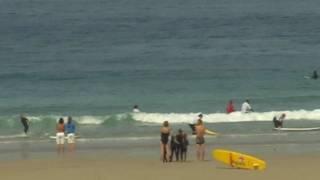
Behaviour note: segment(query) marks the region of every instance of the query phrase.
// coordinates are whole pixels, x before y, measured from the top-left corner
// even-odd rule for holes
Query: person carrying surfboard
[[[195,126],[198,122],[198,120],[202,120],[203,116],[201,113],[198,115],[198,118],[193,120],[193,122],[189,124],[189,125],[192,130],[192,135],[195,135],[196,134],[195,127]]]

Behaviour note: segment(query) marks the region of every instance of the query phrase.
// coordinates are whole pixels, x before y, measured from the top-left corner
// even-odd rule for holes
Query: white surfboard
[[[193,124],[189,124],[190,129],[191,128],[193,136],[194,135],[196,134],[195,129],[195,125]],[[208,135],[217,135],[217,133],[209,130],[207,129],[206,128],[205,133]]]
[[[311,128],[273,128],[274,130],[281,131],[316,131],[320,130],[320,127],[313,127]]]

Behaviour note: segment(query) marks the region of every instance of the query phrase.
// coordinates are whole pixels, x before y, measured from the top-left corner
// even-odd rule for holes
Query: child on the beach
[[[181,161],[186,161],[187,157],[187,150],[188,148],[189,142],[187,138],[187,134],[185,133],[183,133],[183,139],[181,149]]]
[[[169,160],[171,163],[173,160],[173,156],[175,155],[176,160],[178,159],[177,154],[178,152],[177,151],[178,145],[176,141],[176,137],[173,135],[172,134],[170,142],[170,146],[171,152]]]

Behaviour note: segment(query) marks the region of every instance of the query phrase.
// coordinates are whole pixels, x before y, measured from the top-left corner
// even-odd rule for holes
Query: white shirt
[[[133,112],[136,113],[140,112],[140,110],[136,108],[135,109],[134,107]]]
[[[251,111],[252,111],[252,109],[249,103],[248,102],[244,102],[242,105],[241,110],[242,113],[247,113]]]

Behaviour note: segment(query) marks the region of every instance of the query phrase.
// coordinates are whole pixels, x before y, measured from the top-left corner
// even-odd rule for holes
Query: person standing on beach
[[[235,110],[233,103],[233,102],[234,101],[230,100],[227,105],[226,110],[227,114],[234,112]]]
[[[164,162],[168,162],[169,159],[171,154],[169,144],[169,138],[171,130],[170,126],[169,128],[169,122],[164,120],[163,125],[160,129],[160,133],[161,137],[160,144],[161,160]]]
[[[176,162],[178,158],[177,149],[178,151],[177,147],[178,149],[178,144],[176,140],[176,137],[173,135],[171,135],[170,144],[170,148],[171,152],[169,160],[171,162],[173,161],[173,157],[175,154]]]
[[[185,133],[183,133],[183,137],[182,146],[181,152],[182,156],[181,154],[181,159],[182,161],[186,161],[187,157],[187,154],[189,142],[187,136],[187,134]]]
[[[197,147],[196,152],[197,156],[197,160],[201,160],[202,161],[204,160],[205,152],[205,141],[204,136],[206,128],[205,127],[203,123],[202,119],[199,119],[197,125],[195,126],[196,134],[196,145]]]
[[[57,149],[57,153],[60,154],[64,152],[64,145],[65,133],[65,129],[64,122],[63,118],[60,118],[56,126],[56,137]]]
[[[65,126],[65,130],[67,135],[67,139],[69,152],[73,152],[75,149],[75,133],[76,129],[75,125],[72,120],[72,117],[69,116],[68,119],[68,121],[66,125]]]
[[[249,100],[248,99],[242,104],[241,108],[241,112],[244,113],[248,113],[253,112],[253,110],[250,104],[249,105]]]
[[[184,135],[182,129],[180,129],[179,128],[178,133],[176,136],[177,146],[177,150],[176,154],[177,152],[176,158],[177,156],[177,161],[180,161],[178,160],[182,161],[182,155],[183,139],[184,138],[183,135]]]
[[[29,121],[25,116],[21,114],[20,116],[20,120],[22,124],[24,127],[24,133],[27,135],[29,128]]]

